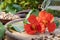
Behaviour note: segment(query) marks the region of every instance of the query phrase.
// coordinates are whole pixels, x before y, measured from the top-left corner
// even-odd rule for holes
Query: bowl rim
[[[9,21],[12,19],[0,19],[0,20]]]
[[[22,21],[26,18],[21,18],[17,19],[10,21],[9,22],[5,24],[5,26],[6,28],[8,24],[13,23],[18,21]]]
[[[5,33],[8,37],[12,37],[12,38],[20,40],[21,38],[16,35],[14,35],[7,29],[7,25],[11,23],[18,22],[19,21],[23,21],[24,19],[25,18],[21,18],[19,19],[13,20],[5,24],[5,25],[6,32]]]

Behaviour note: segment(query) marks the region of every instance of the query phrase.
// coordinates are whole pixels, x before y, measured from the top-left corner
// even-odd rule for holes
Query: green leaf
[[[29,4],[29,2],[25,2],[27,3],[24,3],[24,7]]]
[[[22,1],[21,3],[20,1],[20,4],[24,4],[25,2],[26,1]]]
[[[14,30],[18,32],[20,32],[24,31],[24,24],[22,20],[21,22],[13,23],[14,24],[9,24],[7,25],[9,29]]]
[[[58,29],[60,23],[56,20],[55,22]]]
[[[27,20],[31,14],[33,10],[30,10],[26,17]]]
[[[56,23],[57,28],[58,28],[60,24],[59,20],[54,19],[56,20],[53,21]]]
[[[28,24],[29,23],[27,19],[26,18],[23,22],[24,24]]]
[[[23,22],[24,24],[28,24],[29,23],[27,19],[28,19],[31,14],[33,10],[30,10]]]
[[[11,5],[14,6],[12,7],[18,11],[21,11],[22,9],[22,7],[16,4]]]
[[[22,10],[22,9],[19,5],[15,4],[10,4],[6,7],[5,11],[8,12],[13,13],[11,14],[16,14],[17,12]]]
[[[11,12],[9,13],[15,14],[16,12],[15,8],[14,10],[12,6],[13,5],[8,5],[5,10],[7,12]]]
[[[13,29],[17,31],[17,32],[21,32],[24,31],[24,25],[22,20],[20,23],[14,24],[12,25]]]
[[[4,25],[0,22],[0,38],[3,38],[4,37],[5,29]]]
[[[17,0],[14,0],[14,3],[17,3]]]
[[[32,9],[34,10],[30,10],[26,17],[24,21],[24,24],[28,24],[29,23],[27,19],[28,19],[31,14],[35,14],[34,15],[38,16],[39,11],[36,9]]]
[[[20,26],[13,26],[13,27],[17,32],[21,32],[24,31],[24,27]]]
[[[47,8],[46,11],[52,14],[57,17],[60,17],[60,10],[54,10],[50,8]],[[59,14],[59,15],[58,16],[58,14]]]
[[[34,9],[32,13],[33,14],[37,16],[38,16],[39,12],[39,10],[35,9]]]
[[[1,2],[0,5],[0,10],[1,12],[4,7],[4,2]]]

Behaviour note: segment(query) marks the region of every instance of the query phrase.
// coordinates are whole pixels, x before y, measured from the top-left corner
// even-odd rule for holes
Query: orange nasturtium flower
[[[54,16],[52,14],[45,11],[42,11],[40,12],[38,17],[39,21],[40,22],[44,23],[44,24],[48,29],[49,32],[53,32],[56,28],[56,24],[54,22]]]
[[[39,12],[39,14],[37,18],[35,15],[30,15],[30,18],[29,16],[28,21],[31,23],[29,24],[25,24],[25,28],[24,26],[26,32],[29,34],[33,34],[40,33],[44,33],[46,28],[48,28],[49,33],[50,32],[53,32],[55,30],[56,26],[56,24],[54,22],[54,16],[51,14],[46,12],[46,11],[43,11]]]

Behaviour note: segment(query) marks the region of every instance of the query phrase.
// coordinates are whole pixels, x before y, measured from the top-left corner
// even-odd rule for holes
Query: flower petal
[[[26,24],[24,28],[25,28],[26,33],[31,34],[31,35],[36,33],[36,31],[32,30],[31,26],[33,25],[29,24]]]
[[[39,14],[39,19],[42,20],[44,21],[42,22],[51,22],[51,24],[54,20],[54,16],[52,14],[45,11],[41,11]]]
[[[47,23],[47,22],[46,18],[48,17],[46,17],[48,13],[47,12],[43,10],[43,12],[42,10],[39,14],[38,20],[39,18],[39,22],[41,22],[45,24]]]
[[[38,32],[43,33],[45,32],[45,27],[43,23],[39,23],[41,24],[37,26],[37,28]]]
[[[49,12],[46,16],[46,20],[51,23],[54,21],[54,16],[51,14]]]
[[[53,32],[56,28],[56,24],[54,23],[48,23],[47,28],[48,26],[48,31],[51,32]]]
[[[39,23],[43,23],[45,25],[49,22],[45,19],[38,17],[37,16],[37,20]]]
[[[38,22],[35,15],[31,15],[28,19],[28,21],[32,24],[38,24]]]
[[[46,17],[44,16],[48,13],[47,12],[43,10],[44,11],[40,11],[39,13],[39,17]]]
[[[41,29],[41,33],[44,33],[46,28],[44,24],[42,23],[40,23]]]

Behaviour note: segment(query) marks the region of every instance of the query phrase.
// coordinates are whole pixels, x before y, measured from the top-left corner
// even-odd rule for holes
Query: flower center
[[[32,29],[35,30],[36,30],[36,29],[35,25],[32,25]]]
[[[48,22],[45,20],[43,20],[43,23],[46,25]]]

